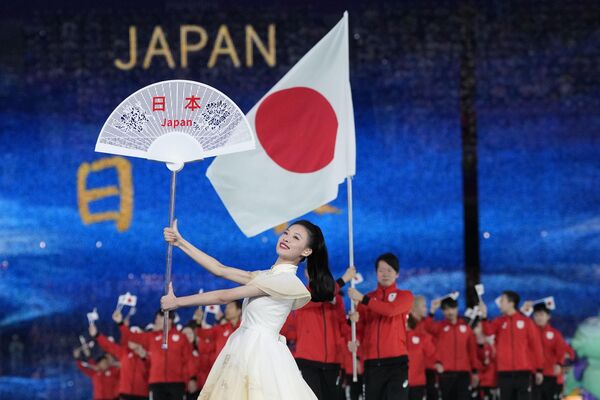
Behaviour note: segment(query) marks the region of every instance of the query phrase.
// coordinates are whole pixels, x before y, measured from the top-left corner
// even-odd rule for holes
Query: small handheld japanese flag
[[[549,296],[544,298],[536,300],[532,303],[535,305],[536,304],[541,304],[541,303],[545,304],[546,308],[549,310],[554,310],[556,309],[556,305],[553,296]]]
[[[209,167],[206,174],[230,214],[243,233],[249,237],[303,215],[335,199],[338,193],[338,186],[346,177],[355,175],[355,128],[349,74],[348,16],[345,12],[343,17],[334,28],[311,49],[247,114],[247,118],[258,139],[254,150],[217,157]]]
[[[556,308],[556,307],[553,295],[548,297],[544,298],[544,303],[545,301],[546,307],[550,310],[555,310]]]
[[[96,308],[94,308],[92,312],[88,313],[87,314],[88,323],[91,325],[95,323],[95,321],[99,320],[99,316]]]
[[[219,315],[222,313],[219,305],[208,305],[210,306],[206,306],[205,311],[207,313],[213,314],[215,315]]]
[[[124,300],[124,305],[132,307],[135,307],[137,304],[137,296],[130,294],[132,293],[127,292],[125,295]]]
[[[356,273],[355,277],[353,279],[354,284],[357,285],[365,281],[361,273]]]
[[[481,298],[485,292],[484,287],[484,285],[480,283],[480,284],[475,285],[475,289],[479,298]]]
[[[116,309],[120,312],[125,304],[125,295],[119,295],[118,300],[117,307]]]

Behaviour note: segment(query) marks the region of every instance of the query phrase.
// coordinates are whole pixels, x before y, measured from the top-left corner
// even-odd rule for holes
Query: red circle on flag
[[[281,167],[291,172],[304,173],[316,172],[329,164],[334,159],[335,146],[338,124],[337,118],[333,108],[326,98],[316,90],[305,87],[294,87],[273,93],[263,100],[256,113],[255,124],[257,136],[262,146],[271,159]]]

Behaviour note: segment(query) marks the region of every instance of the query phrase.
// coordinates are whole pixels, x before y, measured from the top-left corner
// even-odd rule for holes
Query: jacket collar
[[[387,287],[384,287],[382,286],[378,283],[377,287],[376,292],[381,293],[385,294],[384,295],[394,291],[397,290],[397,286],[395,281],[393,284]]]

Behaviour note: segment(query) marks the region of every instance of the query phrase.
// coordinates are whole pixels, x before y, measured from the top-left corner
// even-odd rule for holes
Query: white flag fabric
[[[240,153],[218,156],[209,167],[206,174],[230,214],[245,235],[250,237],[307,213],[335,199],[338,193],[338,186],[348,176],[354,176],[356,158],[354,117],[349,76],[348,16],[345,12],[343,17],[333,29],[310,50],[247,114],[247,118],[258,139],[256,149]]]

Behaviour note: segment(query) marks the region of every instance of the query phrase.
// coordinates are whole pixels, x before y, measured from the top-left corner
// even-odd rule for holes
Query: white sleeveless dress
[[[286,339],[279,332],[291,310],[300,308],[310,301],[310,293],[296,275],[297,266],[288,264],[278,264],[269,270],[255,272],[253,279],[246,285],[255,286],[269,295],[244,300],[240,327],[231,335],[212,368],[197,400],[318,400],[302,377],[295,361],[286,344]]]

